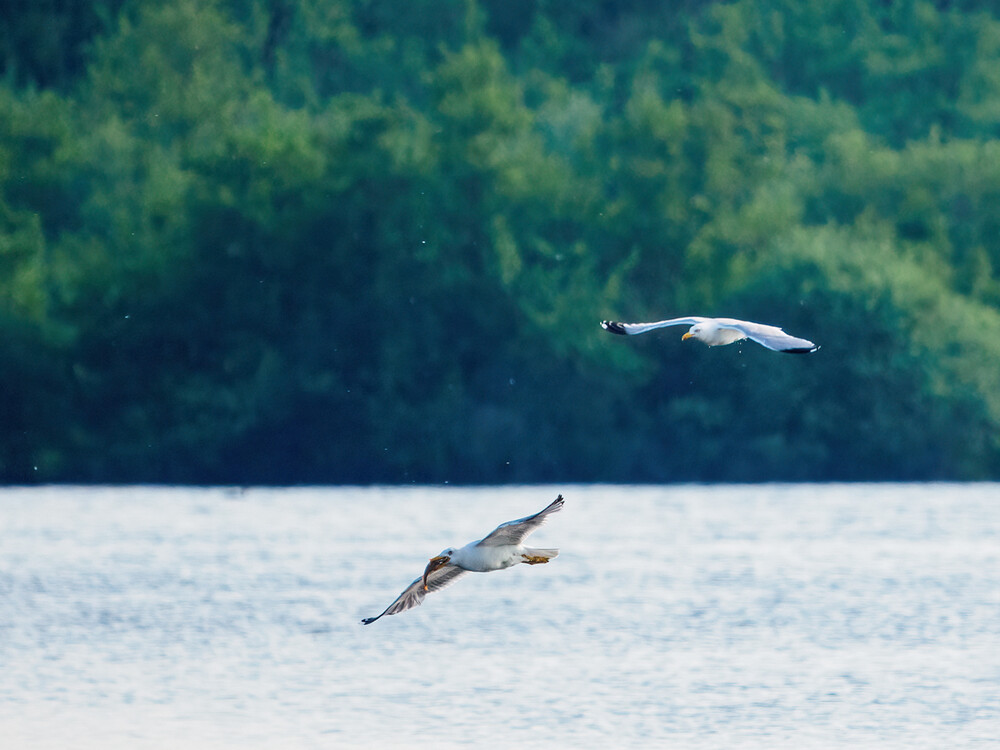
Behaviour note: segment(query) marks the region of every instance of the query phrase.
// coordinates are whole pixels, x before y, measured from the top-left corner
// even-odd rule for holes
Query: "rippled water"
[[[41,488],[0,490],[0,735],[3,748],[300,748],[513,746],[586,747],[974,747],[1000,744],[1000,487],[993,485],[789,486],[735,487],[318,488],[285,490]],[[537,546],[559,546],[563,554],[550,564],[466,577],[416,609],[363,627],[360,618],[380,612],[440,549],[480,537],[499,523],[543,508],[560,491],[567,507],[531,538]]]

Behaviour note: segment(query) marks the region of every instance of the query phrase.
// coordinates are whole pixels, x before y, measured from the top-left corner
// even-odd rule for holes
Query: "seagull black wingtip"
[[[622,323],[611,321],[602,321],[601,324],[602,328],[612,333],[619,335],[628,335]]]
[[[795,354],[805,354],[812,353],[818,350],[821,346],[815,346],[811,348],[804,347],[800,348],[786,349],[782,350],[781,349],[782,353]]]

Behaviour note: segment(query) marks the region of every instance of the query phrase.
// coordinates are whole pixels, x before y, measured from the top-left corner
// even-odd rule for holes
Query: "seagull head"
[[[682,340],[686,340],[692,338],[701,339],[704,333],[703,327],[703,323],[695,323],[688,331],[681,336]]]
[[[695,323],[682,337],[682,341],[692,338],[700,341],[709,346],[728,344],[745,337],[742,333],[721,327],[717,321],[709,319]]]
[[[422,582],[426,592],[428,589],[428,576],[434,571],[449,564],[455,552],[454,548],[449,548],[441,552],[438,556],[430,558],[422,577]]]

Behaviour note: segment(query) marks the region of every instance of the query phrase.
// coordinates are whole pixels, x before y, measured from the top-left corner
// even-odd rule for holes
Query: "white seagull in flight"
[[[786,334],[781,328],[757,323],[727,318],[684,317],[648,323],[623,323],[603,320],[600,325],[609,332],[621,335],[637,335],[654,329],[672,326],[689,325],[690,329],[682,336],[682,340],[693,338],[701,341],[710,346],[726,345],[748,338],[771,350],[787,353],[802,354],[816,351],[820,347],[808,340]]]
[[[561,493],[551,504],[536,514],[502,524],[481,540],[470,543],[460,548],[447,548],[429,561],[422,576],[413,581],[393,603],[377,616],[363,619],[362,623],[368,625],[386,615],[392,615],[420,605],[428,592],[436,591],[452,583],[467,572],[487,572],[504,569],[519,563],[535,564],[546,563],[558,555],[558,549],[545,549],[525,547],[521,542],[543,523],[549,514],[559,511],[565,505]]]

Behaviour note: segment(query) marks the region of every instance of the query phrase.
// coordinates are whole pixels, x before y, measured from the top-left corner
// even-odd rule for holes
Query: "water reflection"
[[[684,747],[966,746],[993,739],[1000,714],[1000,599],[998,489],[995,485],[872,486],[407,488],[247,490],[234,499],[226,489],[6,489],[0,496],[0,660],[0,722],[13,747],[439,747],[544,742],[562,747],[631,746],[665,742]],[[562,551],[550,565],[466,577],[413,610],[363,628],[358,620],[381,607],[439,550],[534,509],[561,491],[567,507],[531,539]]]

